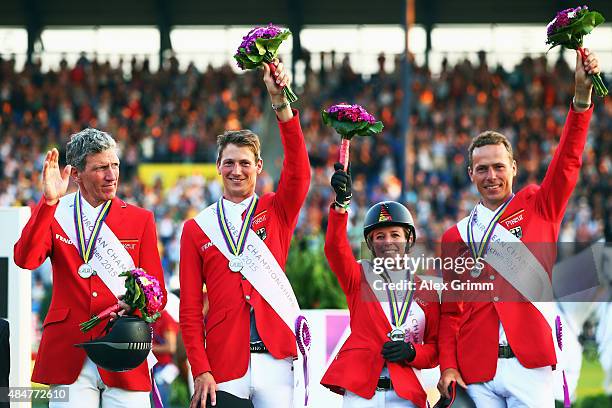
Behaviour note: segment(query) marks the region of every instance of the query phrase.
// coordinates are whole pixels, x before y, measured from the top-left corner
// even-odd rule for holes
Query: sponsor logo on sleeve
[[[71,245],[73,244],[71,240],[57,233],[55,235],[55,239],[59,240],[61,242],[66,244]]]

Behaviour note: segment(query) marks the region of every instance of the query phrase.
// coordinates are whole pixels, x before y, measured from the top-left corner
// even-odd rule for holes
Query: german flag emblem
[[[380,214],[379,213],[379,218],[378,222],[391,221],[392,221],[392,218],[386,206],[382,204]]]

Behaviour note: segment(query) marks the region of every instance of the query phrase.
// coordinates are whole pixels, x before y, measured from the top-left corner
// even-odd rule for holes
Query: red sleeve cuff
[[[300,126],[299,115],[299,111],[296,109],[292,108],[293,116],[292,118],[284,122],[280,121],[277,116],[277,121],[282,131],[296,131],[301,128]]]

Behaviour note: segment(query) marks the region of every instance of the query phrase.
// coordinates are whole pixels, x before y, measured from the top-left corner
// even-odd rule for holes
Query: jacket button
[[[490,275],[489,278],[490,280],[494,280],[495,278],[495,276],[494,275]]]
[[[496,296],[492,299],[496,302],[499,301],[499,297],[497,296]]]
[[[94,298],[98,296],[97,292],[93,291],[95,292],[92,292],[92,295]]]
[[[250,295],[246,295],[245,298],[246,300],[250,300],[251,296],[250,298]]]

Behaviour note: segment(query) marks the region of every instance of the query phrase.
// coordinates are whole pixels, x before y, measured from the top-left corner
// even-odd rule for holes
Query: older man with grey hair
[[[61,170],[59,164],[59,154],[57,148],[47,152],[42,173],[43,197],[35,209],[14,249],[15,263],[25,269],[36,269],[49,256],[53,271],[53,290],[51,304],[43,326],[43,332],[31,381],[50,385],[52,389],[61,385],[68,386],[68,402],[50,401],[50,407],[149,407],[150,375],[146,362],[128,372],[110,372],[96,366],[76,344],[101,336],[104,323],[85,333],[79,331],[79,324],[116,303],[123,293],[123,278],[117,277],[123,270],[139,267],[158,278],[165,295],[163,273],[157,247],[157,238],[153,213],[128,204],[116,197],[119,174],[119,160],[114,139],[107,133],[94,129],[86,129],[73,135],[67,145],[67,165]],[[70,177],[78,187],[77,192],[68,193]]]

